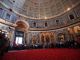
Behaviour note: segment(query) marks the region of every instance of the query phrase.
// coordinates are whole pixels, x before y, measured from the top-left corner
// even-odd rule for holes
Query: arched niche
[[[17,29],[24,32],[27,32],[29,28],[29,24],[25,21],[17,21],[16,24],[17,25],[16,28]]]
[[[60,33],[56,36],[58,37],[57,42],[65,42],[65,34],[64,33]]]
[[[18,45],[23,45],[27,43],[27,39],[26,38],[29,27],[29,23],[28,25],[27,21],[16,21],[16,25],[17,25],[15,28],[15,39],[14,43],[16,43]]]

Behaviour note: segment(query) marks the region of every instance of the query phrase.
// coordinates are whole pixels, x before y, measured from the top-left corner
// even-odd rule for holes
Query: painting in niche
[[[63,33],[59,33],[58,36],[58,42],[64,42],[65,37]]]

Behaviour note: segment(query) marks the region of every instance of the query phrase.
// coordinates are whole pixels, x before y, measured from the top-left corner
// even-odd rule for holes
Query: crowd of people
[[[14,44],[11,48],[9,40],[5,35],[6,34],[0,33],[0,56],[3,56],[5,52],[8,52],[8,50],[17,50],[30,49],[35,49],[48,48],[80,48],[80,43],[76,42],[78,41],[73,40],[69,40],[63,43],[63,42],[52,43],[48,43],[38,44],[40,43],[36,44],[24,45],[25,44],[21,45],[23,44],[17,45],[14,46]]]
[[[5,34],[0,32],[0,57],[4,55],[4,53],[8,52],[9,42],[8,36],[7,38],[5,35]]]
[[[25,44],[21,45],[22,44],[14,46],[12,48],[14,51],[16,49],[17,50],[30,49],[37,49],[50,48],[80,48],[80,45],[77,41],[73,40],[69,40],[67,41],[63,43],[63,42],[52,43],[48,43],[38,44],[40,43],[36,44],[24,45]]]

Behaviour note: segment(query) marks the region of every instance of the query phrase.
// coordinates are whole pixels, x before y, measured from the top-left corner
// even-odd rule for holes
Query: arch
[[[18,20],[18,22],[17,20],[15,24],[17,25],[16,28],[17,29],[21,30],[22,31],[28,31],[29,27],[29,26],[28,22],[23,20],[24,21]]]
[[[19,20],[14,23],[18,26],[15,27],[15,39],[13,43],[15,47],[15,44],[20,45],[18,44],[22,45],[26,43],[26,32],[28,32],[29,27],[29,23],[28,25],[27,21],[21,20]]]

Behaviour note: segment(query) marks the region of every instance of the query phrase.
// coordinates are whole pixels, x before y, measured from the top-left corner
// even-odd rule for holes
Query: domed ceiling
[[[17,11],[21,14],[29,18],[36,19],[46,19],[55,17],[62,14],[63,13],[68,10],[69,10],[80,1],[78,0],[18,0],[17,4],[16,2],[14,6],[15,7],[16,6],[15,10],[16,8],[16,12]],[[24,5],[21,5],[22,1],[24,1],[23,4]],[[20,2],[21,2],[21,3],[20,4]],[[19,7],[19,5],[20,5],[20,6]]]

